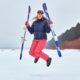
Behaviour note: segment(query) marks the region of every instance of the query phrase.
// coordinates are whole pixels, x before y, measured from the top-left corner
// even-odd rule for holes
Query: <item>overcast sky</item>
[[[57,35],[59,35],[65,31],[66,29],[70,29],[71,27],[76,25],[77,22],[80,22],[80,0],[0,0],[0,48],[20,48],[21,42],[21,38],[19,37],[23,36],[24,31],[23,28],[25,22],[27,18],[27,9],[28,5],[31,5],[32,8],[30,20],[30,25],[32,22],[32,18],[35,16],[38,9],[42,9],[42,3],[45,2],[47,3],[48,7],[48,9],[50,16],[54,23],[54,30]],[[26,40],[27,40],[25,44],[27,44],[24,46],[29,47],[31,44],[31,42],[33,38],[33,36],[30,36],[30,35],[27,30]],[[50,33],[48,36],[48,41],[52,37]]]

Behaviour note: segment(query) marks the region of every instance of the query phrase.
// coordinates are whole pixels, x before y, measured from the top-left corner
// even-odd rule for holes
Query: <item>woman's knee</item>
[[[31,51],[30,49],[29,54],[29,55],[33,55],[34,51]]]
[[[35,50],[34,53],[38,58],[40,54],[40,51],[39,50]]]

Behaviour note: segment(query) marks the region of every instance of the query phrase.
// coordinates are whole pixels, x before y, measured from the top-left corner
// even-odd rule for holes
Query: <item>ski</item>
[[[54,30],[51,29],[51,32],[54,40],[54,44],[57,51],[59,57],[63,57],[62,56],[58,42],[58,39],[56,35],[55,34]],[[50,16],[49,15],[46,3],[43,3],[43,9],[46,16],[49,22],[50,19],[51,20]],[[52,24],[51,26],[53,26]]]
[[[27,27],[24,32],[24,34],[22,42],[20,55],[20,61],[22,58],[22,54],[24,46],[25,39],[26,33],[26,31]],[[31,6],[28,6],[28,12],[27,21],[29,21],[30,14],[31,10]]]

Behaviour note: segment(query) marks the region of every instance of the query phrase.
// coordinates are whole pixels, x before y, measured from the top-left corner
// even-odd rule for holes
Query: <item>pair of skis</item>
[[[60,58],[62,56],[61,53],[58,43],[58,40],[56,40],[56,36],[53,34],[55,34],[53,30],[51,30],[53,36],[55,48],[56,48],[58,55]],[[43,3],[43,9],[46,16],[49,22],[50,18],[49,13],[48,12],[46,3]],[[20,57],[20,61],[22,58],[22,54],[24,46],[25,39],[26,33],[26,28],[25,30],[22,43],[21,48]],[[31,8],[32,7],[28,6],[28,12],[27,21],[29,21],[30,14],[31,10]]]

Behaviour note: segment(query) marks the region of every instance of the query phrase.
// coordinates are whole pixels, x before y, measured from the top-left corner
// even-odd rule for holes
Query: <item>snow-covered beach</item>
[[[56,50],[42,50],[45,52],[50,56],[52,57],[52,62],[50,66],[51,67],[46,67],[46,62],[41,59],[39,61],[37,64],[34,64],[33,60],[35,59],[31,57],[28,52],[30,50],[24,50],[22,59],[21,61],[19,60],[20,50],[10,50],[12,49],[6,50],[6,49],[4,50],[0,50],[0,80],[80,80],[80,62],[79,64],[80,58],[80,50],[61,50],[62,54],[62,58],[59,58],[57,54]]]

